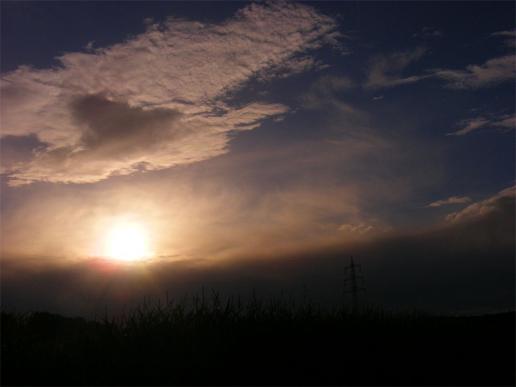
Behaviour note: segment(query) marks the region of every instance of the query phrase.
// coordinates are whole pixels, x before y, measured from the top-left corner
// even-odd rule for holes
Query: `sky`
[[[345,268],[352,254],[361,265],[366,282],[365,301],[393,308],[414,308],[442,312],[476,312],[514,308],[515,196],[515,8],[512,2],[82,2],[1,2],[0,165],[2,306],[85,315],[106,305],[114,309],[165,291],[179,297],[209,286],[234,294],[256,289],[265,294],[306,292],[322,303],[341,302]],[[106,257],[104,243],[120,224],[135,224],[145,232],[150,257],[136,264],[119,263]]]

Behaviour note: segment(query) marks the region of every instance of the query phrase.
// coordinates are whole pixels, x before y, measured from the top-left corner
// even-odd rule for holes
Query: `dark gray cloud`
[[[47,146],[39,140],[36,135],[32,134],[30,135],[7,135],[0,138],[0,173],[4,173],[15,168],[17,164],[28,162],[33,156],[34,152],[41,149],[43,149]]]
[[[139,148],[146,148],[150,150],[162,141],[169,140],[178,130],[175,125],[181,114],[176,111],[168,109],[159,109],[147,110],[137,107],[131,107],[126,103],[111,101],[99,95],[93,95],[78,98],[71,103],[71,112],[80,125],[85,127],[81,137],[81,144],[86,151],[99,151],[127,154]]]

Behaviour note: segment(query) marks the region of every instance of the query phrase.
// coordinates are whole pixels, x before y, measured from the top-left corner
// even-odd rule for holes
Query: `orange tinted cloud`
[[[228,102],[229,93],[242,87],[252,78],[266,79],[301,72],[322,64],[311,58],[307,52],[327,44],[336,46],[336,22],[307,5],[279,4],[251,4],[240,10],[234,17],[219,24],[209,24],[169,17],[162,25],[149,23],[146,32],[113,46],[80,52],[67,53],[58,58],[60,65],[52,69],[35,69],[24,66],[2,77],[2,134],[21,137],[36,136],[43,145],[33,152],[32,160],[9,163],[6,171],[10,176],[10,185],[18,185],[39,181],[82,183],[99,181],[113,175],[125,175],[140,170],[154,170],[208,159],[226,152],[230,132],[255,129],[265,119],[285,114],[289,107],[275,103],[259,102],[236,106]]]

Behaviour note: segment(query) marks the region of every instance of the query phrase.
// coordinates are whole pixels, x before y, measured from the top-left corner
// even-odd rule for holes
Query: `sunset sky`
[[[314,2],[193,2],[1,2],[1,254],[2,304],[84,314],[105,304],[120,305],[148,294],[196,292],[202,285],[242,292],[304,289],[321,300],[335,300],[342,292],[343,269],[352,254],[362,264],[369,300],[388,306],[460,311],[501,309],[514,306],[515,94],[515,7],[513,2]],[[109,259],[106,248],[121,225],[135,225],[146,234],[146,258],[136,264]]]

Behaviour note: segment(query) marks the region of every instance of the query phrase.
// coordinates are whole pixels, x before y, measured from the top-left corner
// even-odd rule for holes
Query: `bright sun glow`
[[[106,236],[105,251],[105,255],[110,258],[121,261],[138,261],[148,258],[152,255],[150,249],[147,232],[141,225],[133,223],[121,223],[116,225],[110,230]]]

